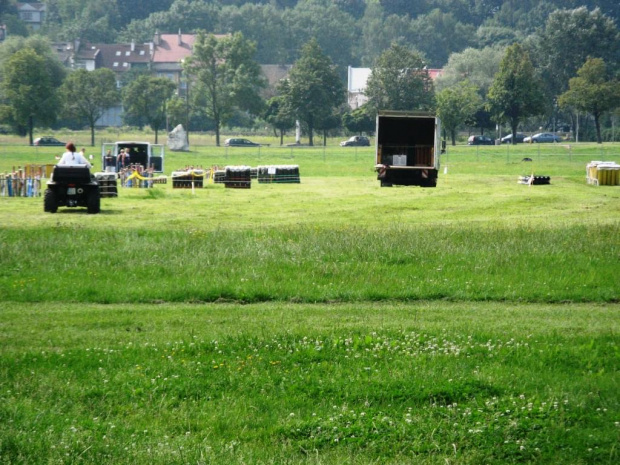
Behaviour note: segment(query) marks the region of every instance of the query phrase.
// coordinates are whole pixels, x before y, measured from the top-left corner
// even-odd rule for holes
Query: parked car
[[[261,145],[259,144],[251,141],[247,139],[239,138],[228,138],[230,139],[226,139],[224,145],[228,147],[257,147]]]
[[[525,143],[546,143],[559,142],[562,140],[558,136],[551,133],[539,133],[530,137],[526,137],[524,140]]]
[[[495,141],[491,138],[487,136],[483,135],[473,135],[468,138],[468,145],[495,145]]]
[[[525,140],[525,135],[521,133],[517,133],[515,139],[516,143],[521,143]],[[508,135],[501,138],[501,143],[512,143],[512,134]]]
[[[370,146],[370,142],[368,138],[364,136],[353,136],[347,140],[340,143],[340,146],[344,147],[351,146]]]
[[[33,146],[64,146],[67,144],[64,142],[62,142],[53,137],[49,136],[42,136],[44,137],[36,138],[33,142]]]

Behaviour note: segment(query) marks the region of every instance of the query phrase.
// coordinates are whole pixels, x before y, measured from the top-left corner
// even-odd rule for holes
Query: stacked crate
[[[586,177],[588,184],[603,185],[608,185],[615,186],[620,185],[620,165],[614,162],[592,161],[586,167]]]
[[[201,188],[203,187],[205,172],[200,169],[191,169],[189,170],[184,170],[174,171],[171,176],[172,176],[172,188]]]
[[[257,169],[257,178],[259,183],[300,183],[299,165],[270,165],[268,166],[259,166]]]
[[[225,166],[225,187],[228,188],[246,189],[251,187],[251,168],[248,166]]]
[[[101,198],[118,197],[117,182],[117,178],[116,173],[106,172],[99,172],[94,174],[99,186],[100,196]]]

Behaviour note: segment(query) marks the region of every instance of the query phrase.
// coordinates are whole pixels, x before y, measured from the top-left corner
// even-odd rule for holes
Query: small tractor
[[[59,206],[74,207],[86,207],[89,214],[100,213],[100,195],[99,186],[97,180],[91,176],[89,168],[85,165],[80,165],[68,166],[56,165],[44,194],[44,212],[56,213]]]

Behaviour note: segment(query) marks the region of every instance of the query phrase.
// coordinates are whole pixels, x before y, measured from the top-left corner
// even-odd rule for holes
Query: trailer
[[[164,169],[164,146],[160,144],[152,144],[147,142],[125,141],[120,141],[112,143],[102,143],[101,159],[102,167],[104,167],[104,171],[115,172],[118,170],[118,162],[117,158],[121,150],[125,149],[129,151],[129,163],[133,165],[141,165],[145,169],[153,168],[153,172],[162,173]]]
[[[434,114],[426,112],[412,112],[381,110],[377,113],[376,136],[376,162],[375,167],[381,187],[389,187],[396,185],[431,187],[436,187],[437,180],[440,164],[440,155],[445,148],[445,141],[441,142],[441,126],[439,118]]]

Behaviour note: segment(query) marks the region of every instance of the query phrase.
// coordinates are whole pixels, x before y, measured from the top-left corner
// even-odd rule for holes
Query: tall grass
[[[281,230],[265,229],[241,231],[218,230],[210,232],[197,230],[150,231],[146,230],[94,230],[62,227],[31,230],[5,230],[0,233],[2,271],[0,275],[0,292],[5,300],[21,301],[144,302],[162,301],[173,302],[195,301],[210,302],[226,299],[247,302],[278,300],[308,302],[435,299],[547,302],[576,301],[618,301],[618,257],[620,246],[617,225],[594,225],[571,225],[562,229],[518,227],[511,229],[473,226],[387,227],[380,231],[356,227],[331,229],[299,228]]]
[[[617,463],[618,404],[617,306],[579,305],[560,306],[450,303],[311,305],[160,305],[156,306],[63,304],[8,304],[2,311],[3,344],[0,353],[0,458],[5,463],[93,463],[120,464],[219,463],[393,464],[496,463]]]

